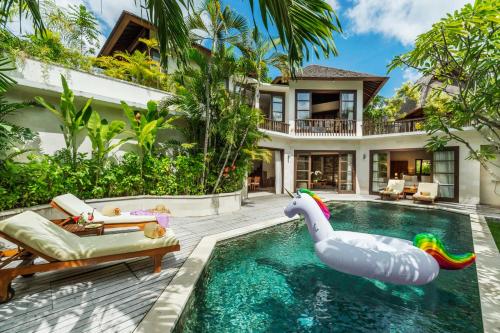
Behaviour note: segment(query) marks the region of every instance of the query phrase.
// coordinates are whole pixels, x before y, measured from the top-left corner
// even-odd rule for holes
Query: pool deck
[[[153,275],[151,259],[138,259],[101,265],[90,268],[39,274],[31,278],[18,278],[13,283],[16,293],[15,300],[0,306],[0,332],[134,332],[166,331],[154,325],[159,320],[175,323],[182,308],[178,309],[171,315],[164,312],[166,297],[176,294],[168,292],[179,287],[179,282],[186,283],[197,279],[196,271],[201,271],[213,247],[218,240],[234,237],[242,233],[257,230],[287,221],[283,214],[283,208],[289,203],[289,196],[258,196],[248,200],[238,212],[224,215],[193,218],[173,218],[172,227],[181,243],[181,251],[167,255],[163,260],[163,272]],[[477,266],[481,297],[485,332],[500,332],[500,322],[498,310],[500,306],[500,258],[492,239],[481,212],[470,206],[451,204],[438,204],[439,208],[471,215],[475,250],[478,255]],[[319,193],[324,200],[368,201],[375,200],[376,196],[341,195],[330,193]],[[184,294],[192,289],[192,283],[181,286]],[[500,218],[500,212],[492,210],[486,215]],[[415,206],[410,201],[402,200],[395,204]],[[182,305],[185,299],[178,299],[174,302]],[[177,279],[171,283],[175,275]]]

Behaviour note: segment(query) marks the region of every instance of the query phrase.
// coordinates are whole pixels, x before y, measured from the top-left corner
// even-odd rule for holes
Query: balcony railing
[[[295,132],[297,135],[320,136],[356,136],[356,120],[332,119],[306,119],[304,120],[296,120],[295,125]]]
[[[263,122],[259,125],[259,128],[266,130],[288,134],[289,132],[289,124],[279,121],[277,121],[265,118]]]
[[[403,133],[414,132],[423,130],[424,118],[416,118],[418,119],[413,119],[390,121],[367,121],[363,123],[363,135],[367,136],[370,135],[379,135],[386,134]]]

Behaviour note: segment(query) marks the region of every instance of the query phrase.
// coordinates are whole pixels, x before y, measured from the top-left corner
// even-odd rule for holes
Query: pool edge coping
[[[298,218],[281,217],[264,221],[251,225],[208,236],[203,237],[168,285],[136,328],[132,333],[165,333],[172,332],[177,324],[206,265],[210,259],[217,243],[293,221]],[[490,262],[500,263],[500,256],[484,216],[474,212],[446,207],[376,200],[375,199],[337,200],[333,199],[328,201],[347,202],[371,202],[392,204],[416,208],[423,208],[433,210],[441,210],[469,216],[474,249],[476,254],[481,254],[476,261],[476,269],[480,300],[483,328],[484,333],[499,332],[500,314],[496,311],[498,304],[494,297],[500,294],[500,265],[488,267]],[[495,278],[491,279],[491,269]]]

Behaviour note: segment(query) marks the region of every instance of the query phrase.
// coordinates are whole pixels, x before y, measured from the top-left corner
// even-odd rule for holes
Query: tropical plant
[[[107,119],[101,119],[99,113],[93,110],[86,124],[87,134],[92,144],[92,156],[96,161],[101,166],[109,153],[129,140],[128,136],[117,140],[116,137],[124,132],[125,126],[125,122],[120,120],[114,120],[108,123]]]
[[[9,153],[19,144],[24,144],[34,139],[37,136],[31,130],[14,124],[7,120],[7,116],[18,110],[31,105],[27,103],[11,103],[6,100],[3,94],[0,94],[0,160],[3,160],[8,157]],[[19,149],[15,152],[18,153]]]
[[[90,53],[94,53],[94,47],[99,47],[98,42],[99,31],[98,26],[98,22],[96,18],[92,12],[88,11],[84,5],[81,4],[78,6],[69,5],[70,10],[68,14],[69,22],[73,28],[71,34],[71,39],[74,41],[78,41],[80,53],[84,54],[85,43],[86,41],[92,47],[88,50]]]
[[[0,94],[6,92],[8,88],[15,84],[17,82],[16,81],[8,76],[5,72],[9,72],[10,71],[15,70],[15,68],[12,64],[12,60],[8,58],[3,56],[0,56]]]
[[[242,53],[244,57],[242,60],[244,66],[249,66],[246,70],[257,82],[257,87],[254,88],[254,95],[251,102],[252,106],[255,108],[258,90],[262,82],[269,81],[268,77],[269,67],[272,66],[279,69],[285,78],[290,76],[286,55],[282,53],[274,51],[275,47],[280,44],[279,38],[272,40],[264,37],[256,27],[249,34],[245,35],[241,41],[236,44],[236,45]],[[244,82],[244,85],[248,85],[248,82]],[[247,81],[245,76],[243,80]]]
[[[275,29],[288,56],[288,61],[293,75],[295,69],[301,66],[303,61],[308,59],[312,52],[316,55],[322,54],[326,57],[338,53],[333,39],[333,35],[342,31],[337,16],[326,0],[285,0],[281,1],[271,0],[248,0],[255,18],[257,13],[260,12],[261,19],[268,32]],[[173,55],[180,59],[185,59],[185,50],[190,47],[190,40],[188,36],[189,29],[183,19],[183,10],[190,10],[193,6],[193,0],[145,0],[145,6],[148,10],[149,17],[158,29],[158,37],[162,59],[164,63],[169,55]]]
[[[41,97],[35,97],[35,100],[42,106],[54,114],[61,123],[60,127],[65,139],[66,147],[69,151],[71,156],[72,165],[76,166],[77,162],[78,144],[77,139],[79,134],[85,127],[92,113],[91,102],[92,104],[92,98],[87,100],[83,107],[78,110],[75,104],[73,91],[70,89],[64,76],[61,73],[61,79],[63,90],[60,99],[59,108],[45,101],[45,99]]]
[[[96,58],[95,62],[99,67],[104,69],[104,74],[113,77],[143,85],[162,89],[168,91],[173,89],[172,82],[168,74],[163,71],[158,61],[153,60],[152,56],[152,52],[157,42],[153,39],[140,39],[140,41],[146,45],[148,51],[144,52],[136,50],[131,54],[127,52],[117,52],[112,56],[103,56]]]
[[[19,23],[21,24],[21,19],[23,14],[32,18],[33,24],[35,31],[39,31],[43,32],[45,29],[42,18],[40,13],[39,2],[36,0],[3,0],[0,6],[0,26],[4,27],[8,22],[9,16],[13,9],[17,9],[19,16]]]
[[[363,115],[363,120],[374,121],[379,121],[388,119],[387,110],[387,98],[384,97],[377,94],[364,110]]]
[[[463,144],[468,148],[471,158],[476,159],[489,171],[488,162],[494,159],[494,152],[500,152],[500,94],[498,69],[500,65],[499,49],[500,41],[500,21],[497,0],[478,0],[471,4],[467,4],[460,10],[448,15],[433,25],[429,31],[417,37],[414,49],[394,59],[390,65],[389,70],[402,66],[406,66],[416,69],[426,77],[432,78],[424,88],[430,91],[423,108],[426,115],[425,129],[431,137],[427,147],[434,150],[440,149],[449,142],[454,140]],[[462,135],[462,128],[472,125],[489,145],[488,149],[474,147]],[[432,101],[433,96],[439,100]]]
[[[242,35],[248,31],[247,23],[244,17],[234,12],[227,6],[222,10],[220,0],[205,0],[193,15],[188,17],[188,28],[191,33],[191,38],[196,42],[209,42],[211,46],[212,56],[208,57],[207,65],[205,68],[206,72],[205,95],[206,102],[205,107],[205,130],[203,146],[203,153],[205,164],[201,180],[201,184],[205,185],[207,170],[208,170],[207,163],[209,139],[211,128],[212,109],[211,111],[212,82],[219,83],[217,79],[213,77],[212,63],[214,58],[219,52],[224,51],[226,45],[237,45],[241,40]]]
[[[147,103],[147,110],[133,110],[126,102],[122,101],[121,104],[125,114],[128,119],[134,138],[137,142],[137,144],[141,158],[151,156],[154,152],[159,130],[173,128],[172,123],[175,119],[174,117],[168,117],[169,113],[166,108],[158,108],[158,104],[152,100]]]
[[[164,102],[175,109],[185,126],[181,130],[187,143],[191,143],[190,147],[185,147],[185,152],[190,156],[196,156],[201,150],[205,142],[205,106],[209,99],[212,120],[212,125],[208,139],[207,155],[203,154],[203,167],[206,171],[202,191],[206,193],[217,193],[223,190],[241,188],[244,175],[252,158],[258,159],[262,155],[257,147],[258,141],[265,137],[258,129],[258,125],[262,120],[262,115],[260,111],[249,106],[246,99],[234,89],[227,89],[225,83],[230,78],[240,77],[249,74],[241,71],[248,68],[241,65],[241,60],[236,59],[232,50],[222,49],[212,57],[210,99],[206,95],[206,90],[208,59],[197,50],[192,48],[188,58],[195,66],[183,69],[176,75],[179,85],[176,96]]]

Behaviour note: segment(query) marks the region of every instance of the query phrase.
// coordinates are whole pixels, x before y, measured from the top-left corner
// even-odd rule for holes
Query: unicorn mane
[[[331,214],[328,208],[318,195],[314,193],[314,192],[307,189],[302,188],[298,190],[299,193],[303,193],[307,194],[313,198],[319,207],[322,211],[327,220],[330,218]]]

